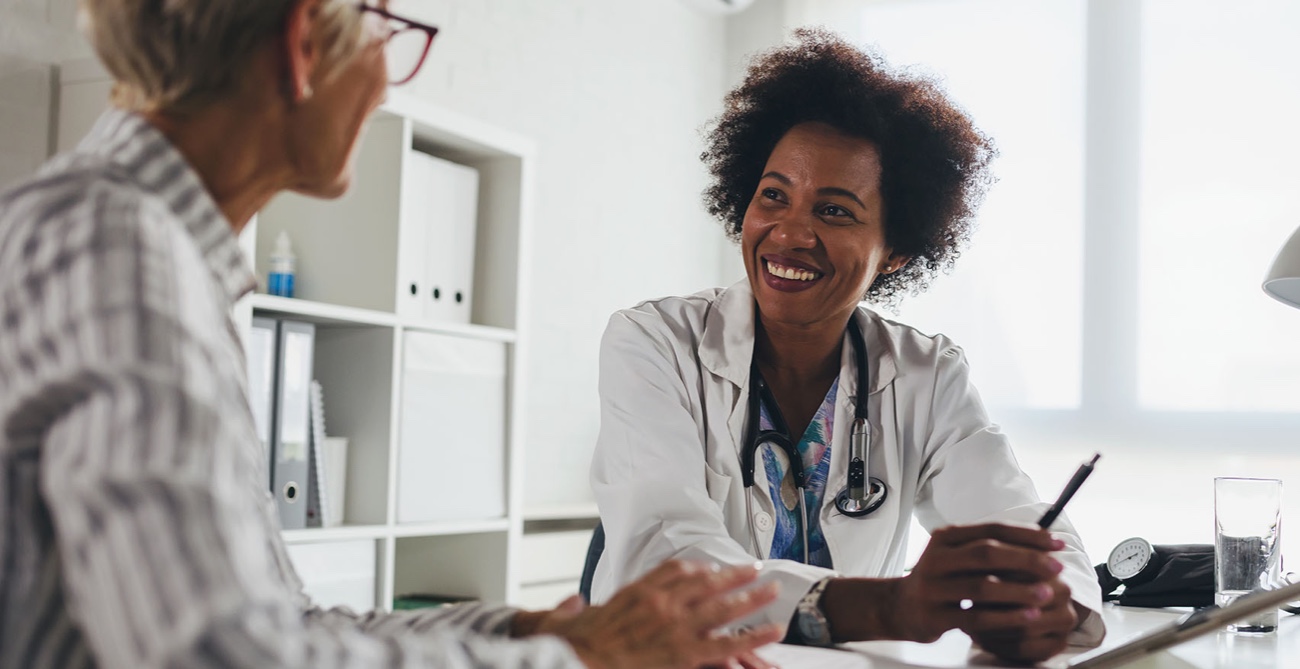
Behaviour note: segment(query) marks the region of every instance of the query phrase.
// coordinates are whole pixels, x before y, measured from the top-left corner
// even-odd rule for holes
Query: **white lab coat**
[[[606,548],[594,576],[592,601],[606,601],[617,589],[668,559],[701,559],[734,565],[764,559],[761,579],[781,582],[779,600],[744,622],[789,622],[798,601],[817,580],[829,574],[876,577],[902,575],[911,514],[927,529],[992,521],[1035,523],[1047,507],[1012,455],[1007,438],[991,423],[972,384],[963,351],[942,335],[928,336],[861,307],[856,313],[868,351],[871,390],[868,404],[872,436],[867,471],[887,484],[888,499],[868,517],[852,518],[838,513],[833,499],[846,481],[849,436],[858,388],[853,351],[846,332],[833,428],[828,484],[819,519],[835,567],[833,571],[788,560],[766,560],[772,541],[774,507],[760,465],[753,490],[744,489],[739,458],[746,424],[755,309],[751,287],[744,281],[728,288],[650,301],[612,315],[604,335],[600,357],[601,425],[590,476],[606,534]],[[1095,645],[1104,637],[1099,584],[1075,530],[1063,515],[1054,525],[1054,534],[1068,545],[1058,556],[1067,568],[1061,574],[1076,601],[1090,610],[1070,642]],[[746,513],[745,495],[751,496],[753,522]],[[761,554],[754,555],[751,527]]]

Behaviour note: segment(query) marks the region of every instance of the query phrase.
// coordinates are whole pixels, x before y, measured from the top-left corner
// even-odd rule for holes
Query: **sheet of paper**
[[[841,650],[782,644],[770,644],[757,650],[757,655],[783,669],[871,669],[872,662],[858,653]]]

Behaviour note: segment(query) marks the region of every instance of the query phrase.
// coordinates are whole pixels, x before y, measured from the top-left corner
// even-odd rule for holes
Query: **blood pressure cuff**
[[[1153,561],[1160,565],[1154,577],[1141,583],[1125,584],[1111,575],[1105,563],[1097,565],[1095,569],[1103,594],[1103,601],[1115,601],[1120,605],[1140,607],[1168,607],[1179,606],[1202,607],[1214,604],[1215,588],[1215,563],[1214,546],[1210,544],[1185,544],[1181,545],[1154,545]],[[1115,592],[1122,584],[1123,588],[1119,593]]]

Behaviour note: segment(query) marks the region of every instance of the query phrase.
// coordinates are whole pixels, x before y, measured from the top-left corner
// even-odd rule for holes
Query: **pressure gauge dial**
[[[1107,568],[1112,576],[1122,581],[1130,581],[1147,570],[1149,566],[1153,566],[1154,549],[1148,541],[1142,538],[1134,537],[1119,543],[1110,553],[1107,562]]]

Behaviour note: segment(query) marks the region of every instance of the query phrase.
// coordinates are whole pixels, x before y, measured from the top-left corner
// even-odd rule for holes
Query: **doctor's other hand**
[[[1042,529],[995,524],[943,527],[934,532],[927,547],[910,573],[899,580],[897,594],[899,637],[924,642],[933,641],[950,629],[961,629],[973,637],[992,633],[1023,634],[1030,629],[1046,629],[1042,621],[1049,620],[1053,631],[1059,622],[1056,611],[1062,595],[1068,603],[1069,593],[1056,577],[1064,567],[1049,554],[1064,545]],[[990,647],[984,648],[1002,658],[1001,650],[1011,647],[990,639]],[[1004,659],[1022,659],[1014,654]]]
[[[1001,659],[1030,663],[1034,663],[1045,660],[1065,650],[1068,643],[1068,636],[1077,625],[1082,613],[1071,599],[1069,588],[1057,578],[1043,586],[1051,588],[1051,599],[1040,607],[1041,615],[1024,623],[1001,629],[965,630],[977,646]]]
[[[756,568],[750,565],[720,569],[704,563],[669,561],[619,591],[604,605],[583,607],[580,600],[571,598],[552,611],[519,613],[515,619],[513,635],[551,634],[565,639],[589,669],[693,669],[706,666],[752,666],[750,650],[782,639],[785,631],[778,625],[765,625],[732,635],[720,635],[717,630],[760,609],[775,600],[778,592],[776,583],[747,588],[759,576]]]

